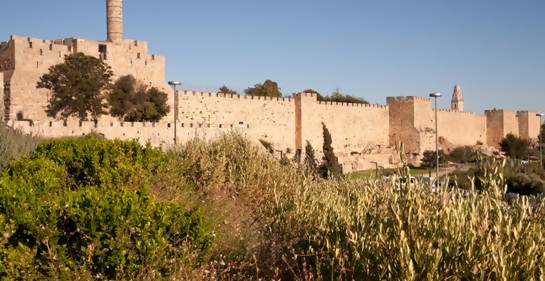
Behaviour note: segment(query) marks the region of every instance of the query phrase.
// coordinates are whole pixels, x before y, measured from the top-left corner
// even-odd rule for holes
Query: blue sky
[[[484,109],[499,108],[518,110],[526,109],[545,112],[545,0],[361,0],[357,1],[289,0],[264,1],[260,0],[145,1],[141,0],[125,0],[124,5],[124,38],[148,40],[150,52],[167,56],[167,80],[181,80],[183,89],[215,92],[222,84],[240,92],[246,88],[269,79],[278,82],[284,96],[310,88],[326,95],[338,89],[343,93],[362,97],[373,103],[385,104],[387,96],[413,95],[426,96],[431,92],[441,92],[445,95],[437,101],[440,107],[449,107],[454,83],[460,83],[464,96],[466,110],[482,113]],[[0,41],[7,41],[11,34],[48,39],[71,37],[102,40],[106,37],[105,0],[71,1],[15,0],[2,3],[2,22],[0,26]]]

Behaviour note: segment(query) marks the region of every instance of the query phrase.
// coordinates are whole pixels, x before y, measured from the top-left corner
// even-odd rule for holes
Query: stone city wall
[[[532,111],[517,111],[516,114],[518,120],[519,128],[519,135],[521,138],[528,139],[533,142],[537,142],[540,132],[540,118],[541,117],[537,116],[538,112]]]
[[[487,144],[490,146],[498,147],[498,143],[500,142],[503,137],[510,133],[516,136],[520,135],[519,134],[519,124],[516,112],[508,110],[499,109],[495,109],[491,110],[486,110],[485,113],[487,120]]]
[[[390,108],[390,143],[392,146],[396,142],[403,142],[405,148],[405,152],[409,154],[420,154],[426,150],[435,150],[435,110],[432,105],[433,101],[432,98],[407,96],[409,97],[388,97],[387,102]],[[442,140],[443,146],[453,146],[474,145],[479,142],[486,143],[486,137],[487,129],[486,116],[469,112],[445,109],[437,109],[437,119],[438,135]],[[438,149],[443,149],[440,144]]]
[[[336,154],[340,158],[346,158],[352,154],[364,154],[374,150],[378,150],[388,146],[389,136],[389,106],[379,105],[328,102],[319,102],[315,94],[305,93],[299,94],[294,98],[301,100],[301,110],[300,133],[300,142],[297,148],[304,148],[308,140],[318,154],[322,154],[323,138],[322,122],[325,124],[332,137],[332,145]]]
[[[210,124],[220,129],[228,129],[241,128],[252,140],[256,140],[262,139],[273,144],[275,149],[285,151],[288,149],[293,151],[295,147],[295,104],[293,98],[277,98],[228,94],[187,91],[178,91],[179,97],[178,119],[181,124]]]
[[[173,145],[174,135],[174,123],[132,122],[125,122],[101,120],[97,122],[89,121],[80,122],[76,121],[69,121],[47,120],[45,121],[12,121],[11,126],[16,129],[19,129],[26,133],[40,136],[48,138],[54,138],[80,136],[86,135],[92,133],[100,134],[109,139],[138,139],[141,144],[149,142],[154,146],[158,146],[169,147]],[[184,143],[196,137],[206,139],[211,139],[217,137],[221,134],[232,131],[236,131],[250,138],[246,133],[245,127],[228,125],[220,127],[209,124],[183,123],[178,123],[176,133],[178,143]]]
[[[112,69],[116,78],[125,75],[132,74],[145,85],[153,85],[172,95],[172,91],[164,80],[165,74],[165,57],[147,53],[147,45],[146,41],[126,40],[115,43],[72,38],[55,40],[45,40],[34,38],[22,37],[13,35],[10,41],[1,44],[0,55],[0,65],[4,65],[2,70],[14,70],[7,79],[10,83],[10,114],[9,119],[22,119],[42,120],[47,118],[45,110],[50,91],[36,88],[36,84],[41,76],[48,72],[49,67],[64,62],[65,55],[81,52],[104,60]],[[173,106],[171,97],[168,105]]]

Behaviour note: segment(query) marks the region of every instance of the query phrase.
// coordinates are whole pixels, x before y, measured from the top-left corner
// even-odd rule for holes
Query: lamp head
[[[538,113],[535,115],[541,117],[545,115],[544,113]]]
[[[168,84],[172,86],[176,86],[181,85],[181,82],[179,81],[169,81]]]
[[[437,92],[435,93],[431,93],[430,92],[429,97],[438,98],[436,97],[441,97],[442,95],[442,94]]]

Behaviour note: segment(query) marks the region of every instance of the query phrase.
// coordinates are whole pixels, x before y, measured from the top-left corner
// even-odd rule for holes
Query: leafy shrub
[[[134,141],[102,141],[95,139],[66,139],[46,142],[38,146],[35,152],[11,163],[0,177],[0,229],[5,240],[0,245],[0,278],[17,279],[49,279],[72,280],[77,278],[90,279],[155,279],[171,276],[179,276],[182,271],[196,267],[203,261],[212,241],[201,211],[173,201],[158,201],[151,193],[147,183],[155,180],[167,156],[159,150],[140,146]]]
[[[446,157],[449,161],[456,163],[463,163],[472,162],[476,161],[477,152],[472,148],[469,146],[464,146],[460,147],[457,147],[452,150]]]

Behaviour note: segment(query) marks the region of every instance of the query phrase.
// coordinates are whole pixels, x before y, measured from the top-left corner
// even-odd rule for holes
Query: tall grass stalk
[[[36,147],[38,141],[35,137],[23,134],[21,131],[12,129],[0,123],[0,170],[4,168],[11,160],[23,154],[33,151]]]

